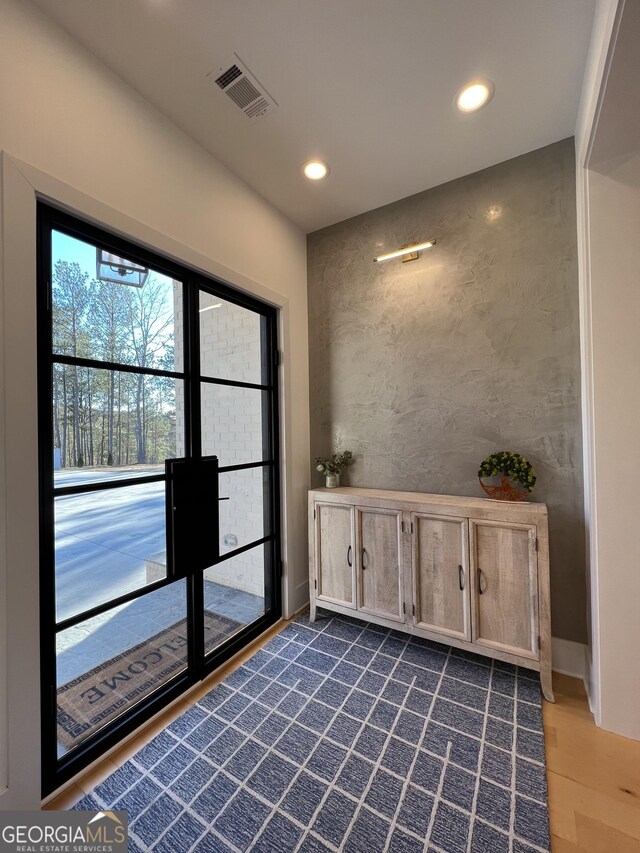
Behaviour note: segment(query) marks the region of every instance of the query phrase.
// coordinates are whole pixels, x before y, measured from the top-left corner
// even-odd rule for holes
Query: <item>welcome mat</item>
[[[312,624],[303,617],[285,629],[76,804],[75,809],[127,809],[129,816],[129,850],[162,853],[337,853],[547,853],[550,844],[540,686],[537,673],[345,617],[329,615]]]
[[[187,630],[186,619],[179,622],[61,686],[57,692],[57,710],[58,738],[67,750],[72,748],[135,702],[170,679],[187,665]],[[227,637],[243,627],[243,623],[205,609],[205,648],[209,650],[217,646]]]

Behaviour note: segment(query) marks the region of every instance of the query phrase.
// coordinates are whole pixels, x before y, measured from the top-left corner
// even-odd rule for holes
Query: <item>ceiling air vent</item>
[[[216,85],[250,118],[260,117],[277,108],[277,103],[238,57],[236,53],[227,62],[212,71],[208,76],[213,78]]]

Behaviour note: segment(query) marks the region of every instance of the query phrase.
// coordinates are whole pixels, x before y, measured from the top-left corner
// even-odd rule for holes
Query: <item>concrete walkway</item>
[[[57,652],[58,682],[59,686],[124,652],[186,618],[186,584],[183,579],[170,585],[71,628],[58,635]],[[249,624],[264,613],[264,599],[205,580],[205,608],[245,624]]]

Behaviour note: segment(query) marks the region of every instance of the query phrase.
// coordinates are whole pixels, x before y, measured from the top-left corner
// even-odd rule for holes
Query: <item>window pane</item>
[[[233,634],[260,618],[265,612],[265,546],[259,546],[241,554],[230,558],[204,571],[205,631],[205,653],[211,652]]]
[[[145,280],[140,284],[140,268],[130,264],[131,270],[117,263],[98,265],[100,247],[53,230],[52,235],[52,277],[53,353],[181,372],[183,363],[182,304],[182,284],[154,270],[149,270]],[[122,282],[106,280],[105,275],[122,278]]]
[[[206,376],[265,385],[267,380],[263,378],[261,348],[263,319],[260,314],[221,299],[201,290],[199,305],[201,374]]]
[[[269,452],[263,437],[263,424],[267,422],[263,414],[266,410],[269,392],[237,387],[202,383],[201,387],[202,425],[202,447],[203,455],[217,455],[221,466],[263,461],[269,459]]]
[[[269,477],[270,473],[268,468],[253,468],[219,474],[219,498],[220,557],[238,548],[243,547],[269,534]]]
[[[55,364],[53,371],[53,408],[54,478],[55,486],[67,486],[164,473],[164,459],[184,455],[183,380],[59,364]]]
[[[186,583],[182,580],[58,633],[56,637],[58,726],[58,754],[62,755],[80,744],[88,737],[185,669],[187,664]]]
[[[56,614],[60,621],[166,577],[165,482],[144,484],[55,498],[55,538]]]

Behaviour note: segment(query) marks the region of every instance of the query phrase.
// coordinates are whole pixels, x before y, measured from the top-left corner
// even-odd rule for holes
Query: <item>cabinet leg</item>
[[[541,686],[544,698],[553,704],[555,701],[552,684],[552,670],[551,661],[541,661],[541,671],[540,669]]]
[[[309,618],[311,623],[314,623],[316,619],[316,603],[314,598],[312,598],[310,602],[310,614]]]

